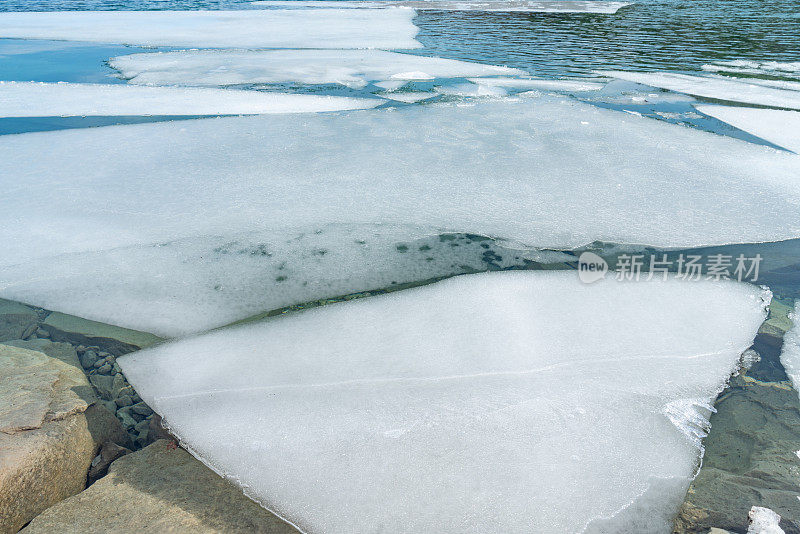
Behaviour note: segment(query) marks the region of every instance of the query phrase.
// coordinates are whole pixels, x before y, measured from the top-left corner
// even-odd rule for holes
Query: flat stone
[[[127,445],[129,438],[115,417],[103,407],[93,403],[97,400],[78,363],[75,351],[69,346],[40,339],[13,342],[25,348],[0,344],[0,532],[15,532],[38,514],[58,502],[81,491],[85,486],[89,466],[101,444],[109,440]]]
[[[50,333],[51,339],[58,341],[67,341],[75,345],[97,346],[103,350],[117,356],[152,345],[161,341],[159,337],[148,333],[127,329],[53,311],[47,318],[41,326]]]
[[[23,335],[31,326],[35,326],[39,322],[39,317],[36,311],[32,308],[16,302],[0,299],[0,341],[22,339]]]
[[[297,530],[244,496],[241,491],[180,448],[171,448],[168,441],[160,440],[137,452],[126,455],[112,463],[107,476],[97,481],[85,491],[61,502],[35,518],[22,532],[26,534],[85,534],[115,532],[228,533],[246,533],[297,534]]]

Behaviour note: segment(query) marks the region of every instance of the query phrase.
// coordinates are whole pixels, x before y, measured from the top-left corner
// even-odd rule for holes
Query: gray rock
[[[131,452],[131,450],[121,446],[112,442],[108,442],[103,444],[98,455],[92,461],[88,474],[88,479],[90,484],[94,482],[106,474],[108,469],[112,462],[125,455]]]
[[[123,407],[117,410],[116,414],[117,418],[121,421],[123,426],[127,429],[133,429],[138,422],[131,414],[129,405],[128,407]]]
[[[129,438],[113,415],[95,403],[95,398],[72,347],[37,339],[27,342],[19,341],[25,348],[0,345],[0,508],[0,532],[15,532],[38,514],[63,499],[80,492],[84,487],[89,466],[101,443],[111,440],[126,444]],[[59,357],[27,348],[36,346]]]
[[[82,344],[88,347],[102,347],[102,350],[112,354],[119,355],[150,346],[163,340],[149,333],[140,332],[56,312],[52,312],[41,326],[50,333],[52,339],[59,341],[67,341],[75,345]]]
[[[125,389],[129,387],[123,375],[119,372],[114,374],[113,378],[112,387],[112,396],[115,398],[121,395]]]
[[[86,369],[93,368],[95,363],[99,360],[98,356],[95,352],[90,350],[86,350],[80,357],[81,365]]]
[[[121,407],[130,406],[133,404],[131,397],[127,395],[120,395],[114,399],[114,401],[117,407]]]
[[[89,376],[89,380],[99,393],[101,398],[105,400],[113,400],[111,393],[113,388],[113,377],[99,374],[94,374]]]
[[[241,491],[180,448],[171,448],[168,441],[160,440],[137,452],[125,455],[112,463],[106,476],[97,481],[85,491],[58,504],[38,516],[22,532],[26,534],[104,534],[108,532],[163,532],[195,534],[228,533],[297,534],[294,528],[244,496]]]
[[[37,328],[36,332],[35,332],[37,337],[40,338],[44,339],[48,339],[50,336],[49,332],[40,328]]]
[[[141,415],[146,417],[153,414],[153,410],[143,402],[139,402],[131,406],[131,410],[133,413]]]
[[[33,336],[38,327],[38,325],[34,323],[34,324],[29,325],[24,331],[21,336],[22,340],[26,340]]]
[[[38,313],[32,308],[16,302],[0,299],[0,341],[4,341],[18,339],[22,339],[24,333],[30,326],[38,323],[39,319]]]
[[[112,367],[109,363],[105,363],[96,369],[99,374],[107,375],[111,375],[112,373]]]

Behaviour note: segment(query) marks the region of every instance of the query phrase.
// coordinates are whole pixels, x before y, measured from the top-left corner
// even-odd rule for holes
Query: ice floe
[[[701,448],[681,427],[707,423],[708,412],[698,407],[713,402],[764,318],[764,300],[770,296],[754,286],[724,282],[617,282],[581,283],[574,272],[515,272],[463,276],[421,288],[324,307],[252,325],[226,329],[124,356],[118,360],[126,376],[194,455],[241,486],[247,494],[306,532],[580,532],[593,520],[612,516],[623,510],[639,510],[644,519],[675,513],[684,495],[660,484],[678,482],[685,490],[698,464]]]
[[[307,232],[261,232],[221,237],[212,236],[120,248],[92,253],[74,254],[0,268],[0,292],[7,297],[99,321],[172,338],[200,332],[283,307],[370,290],[388,289],[445,276],[494,269],[525,266],[529,262],[556,263],[575,259],[563,253],[524,249],[478,236],[438,233],[417,228],[376,225],[318,227]]]
[[[796,391],[800,391],[800,300],[796,300],[794,311],[789,314],[789,318],[793,323],[793,327],[785,334],[780,359]]]
[[[422,47],[414,38],[418,30],[412,22],[414,11],[407,9],[361,10],[322,9],[318,10],[249,10],[227,11],[71,11],[49,12],[0,12],[0,37],[30,39],[44,39],[160,46],[225,48],[374,48],[389,49]]]
[[[755,61],[751,60],[732,60],[717,63],[702,65],[702,69],[709,72],[740,74],[749,74],[775,76],[800,77],[800,62]]]
[[[416,91],[400,92],[394,91],[396,92],[386,92],[376,93],[377,96],[391,100],[407,103],[414,103],[429,99],[437,96],[439,94],[435,92],[426,92]]]
[[[604,84],[591,81],[577,80],[544,79],[495,77],[493,78],[470,78],[469,81],[483,86],[494,87],[498,87],[508,89],[531,90],[558,91],[573,91],[578,92],[599,90],[603,88]]]
[[[133,84],[165,85],[191,85],[214,86],[238,84],[295,82],[307,84],[323,84],[336,83],[356,88],[364,87],[370,81],[406,80],[479,76],[524,74],[522,70],[471,62],[374,50],[314,50],[222,51],[197,50],[160,53],[135,54],[113,58],[109,64]]]
[[[381,100],[375,99],[264,92],[207,88],[149,87],[120,85],[24,82],[0,82],[0,117],[82,116],[181,115],[216,115],[261,114],[336,111],[371,108],[381,104]]]
[[[707,105],[694,105],[696,109],[705,114],[716,118],[733,126],[779,146],[800,154],[800,112],[768,109]]]
[[[404,7],[422,10],[471,11],[498,12],[529,12],[552,13],[584,13],[613,14],[623,7],[632,5],[628,2],[597,0],[494,0],[487,1],[469,0],[385,0],[381,1],[343,0],[261,0],[250,3],[257,6],[274,7],[282,7],[353,8],[371,8]]]
[[[0,137],[0,246],[4,250],[0,264],[8,265],[42,257],[205,236],[342,224],[396,224],[501,237],[540,247],[571,248],[596,240],[683,247],[740,242],[770,241],[800,237],[799,156],[721,136],[603,109],[560,97],[496,99],[471,105],[434,104],[385,110],[227,118],[25,134]]]
[[[750,83],[746,80],[737,80],[725,77],[695,76],[677,73],[659,72],[600,71],[601,74],[641,84],[705,98],[793,109],[800,109],[800,91],[796,91],[764,86],[760,84]]]

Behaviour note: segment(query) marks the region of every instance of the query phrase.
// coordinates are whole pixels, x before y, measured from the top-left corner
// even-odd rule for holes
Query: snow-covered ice
[[[438,95],[438,93],[432,92],[411,91],[407,92],[399,92],[395,91],[393,92],[386,92],[376,93],[377,96],[391,100],[407,103],[413,103],[418,102],[432,98]]]
[[[381,100],[375,99],[278,93],[207,88],[147,87],[107,84],[46,83],[34,82],[0,82],[0,117],[81,116],[179,115],[260,114],[335,111],[371,108],[381,104]]]
[[[557,91],[574,91],[578,92],[599,90],[603,88],[604,84],[596,82],[576,79],[570,80],[550,79],[515,78],[505,77],[496,77],[492,78],[470,78],[469,81],[481,85],[491,87],[499,87],[509,89],[532,90]]]
[[[676,73],[658,72],[598,71],[600,74],[637,83],[706,98],[793,109],[800,109],[800,91],[782,89],[725,77],[697,76]]]
[[[800,154],[800,112],[757,108],[705,105],[694,105],[698,111],[716,118],[733,126],[779,146]]]
[[[361,48],[401,49],[422,47],[414,38],[418,30],[412,22],[415,12],[408,9],[362,10],[320,9],[314,10],[167,11],[70,11],[48,12],[0,12],[0,37],[9,38],[65,40],[159,46],[224,48]]]
[[[162,247],[158,244],[216,236],[224,242],[244,233],[268,233],[267,244],[333,225],[413,225],[429,233],[462,232],[507,238],[532,247],[571,248],[596,240],[681,247],[738,242],[771,241],[799,236],[800,156],[705,132],[612,111],[558,97],[496,99],[471,105],[441,104],[352,112],[225,118],[0,136],[0,264],[4,268],[0,295],[61,311],[72,305],[95,311],[97,321],[118,322],[121,314],[110,309],[105,294],[87,291],[79,298],[57,285],[63,273],[75,288],[108,287],[118,310],[130,304],[132,320],[162,332],[193,331],[196,315],[175,313],[202,298],[208,301],[197,310],[210,310],[204,324],[220,324],[293,296],[319,298],[333,295],[280,288],[281,283],[257,263],[222,260],[202,252],[204,246]],[[359,255],[347,252],[345,237],[325,246],[332,261],[324,266],[338,278],[329,290],[358,291],[363,269],[346,274]],[[153,281],[143,295],[162,293],[174,304],[169,313],[148,315],[137,292],[158,265],[184,279],[175,286],[171,275]],[[248,292],[214,296],[215,278],[223,267],[226,287],[236,282]],[[323,271],[298,261],[288,267],[309,279]],[[133,283],[100,282],[95,264],[105,280],[118,276]],[[388,267],[369,281],[381,282],[393,272]],[[308,258],[288,248],[287,259]],[[258,288],[276,295],[275,301],[258,294]],[[148,262],[135,262],[138,246]],[[230,305],[242,293],[241,307]],[[130,246],[130,252],[108,252]]]
[[[376,50],[286,50],[252,51],[231,50],[225,51],[194,50],[173,52],[136,54],[111,58],[110,65],[135,84],[164,85],[190,85],[213,86],[238,84],[295,82],[307,84],[321,84],[336,83],[356,88],[364,87],[369,81],[402,80],[524,74],[522,70],[478,63]]]
[[[632,4],[628,2],[599,0],[492,0],[488,1],[470,0],[385,0],[378,1],[345,0],[258,0],[250,3],[257,6],[274,7],[281,7],[352,8],[371,8],[404,7],[422,10],[472,11],[497,12],[530,12],[553,13],[583,13],[614,14],[621,8]]]
[[[701,456],[692,425],[707,425],[707,406],[721,389],[764,318],[764,292],[752,286],[727,282],[580,282],[574,271],[471,274],[424,287],[325,307],[171,343],[119,358],[121,368],[145,401],[159,413],[188,449],[264,505],[307,532],[579,532],[590,522],[631,508],[648,517],[674,514],[684,494],[663,487],[665,483],[687,486]]]
[[[773,76],[780,76],[800,78],[800,62],[752,61],[754,60],[732,60],[703,65],[702,69],[709,72],[721,73],[744,74],[751,74]]]

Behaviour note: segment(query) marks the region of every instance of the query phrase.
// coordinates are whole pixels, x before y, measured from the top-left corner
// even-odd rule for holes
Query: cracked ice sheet
[[[789,90],[764,86],[763,84],[749,83],[745,79],[737,80],[722,77],[696,76],[668,72],[656,73],[631,72],[623,71],[597,71],[602,75],[677,92],[700,97],[737,102],[794,109],[800,109],[800,91]]]
[[[414,38],[418,30],[412,22],[415,12],[409,9],[359,10],[320,9],[316,10],[169,11],[72,11],[50,12],[0,12],[0,37],[100,42],[150,46],[229,48],[379,48],[385,49],[422,47]]]
[[[195,237],[344,224],[395,224],[500,237],[534,246],[567,250],[594,241],[647,244],[663,247],[686,247],[728,243],[770,241],[800,237],[800,181],[800,156],[718,135],[602,109],[557,97],[500,99],[471,105],[434,104],[400,109],[227,118],[14,135],[0,137],[0,265],[14,265],[39,258]]]
[[[381,104],[382,100],[374,99],[278,93],[268,93],[256,91],[206,88],[148,87],[120,85],[24,82],[0,82],[0,117],[85,116],[177,115],[258,114],[289,113],[335,111],[371,108]]]
[[[247,494],[307,532],[579,532],[594,519],[611,516],[632,504],[649,516],[669,517],[681,503],[683,492],[668,491],[659,499],[652,495],[666,479],[687,486],[700,457],[699,439],[709,411],[697,407],[711,404],[761,324],[768,292],[732,282],[617,282],[611,279],[591,285],[581,284],[574,272],[507,272],[458,277],[426,287],[319,308],[244,327],[231,328],[124,356],[118,361],[130,381],[195,455],[243,487]]]
[[[694,107],[699,111],[774,144],[800,154],[800,112],[778,110],[708,105],[695,105]]]
[[[135,54],[111,58],[110,66],[120,71],[122,76],[135,84],[158,85],[194,85],[211,86],[259,83],[289,83],[320,84],[337,83],[356,88],[364,87],[369,81],[427,79],[456,77],[525,74],[522,70],[470,62],[374,50],[281,50],[259,51],[210,51],[204,50]]]
[[[632,4],[627,2],[596,0],[545,0],[541,1],[527,0],[500,0],[486,1],[464,0],[439,0],[361,1],[339,0],[335,1],[317,0],[261,0],[250,3],[254,5],[271,7],[366,8],[406,7],[418,10],[477,11],[492,12],[530,12],[553,13],[581,13],[614,14],[621,8]]]

